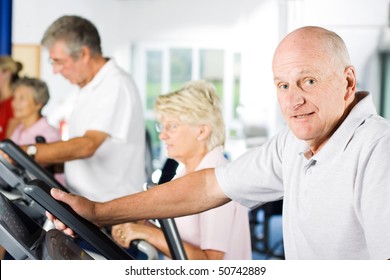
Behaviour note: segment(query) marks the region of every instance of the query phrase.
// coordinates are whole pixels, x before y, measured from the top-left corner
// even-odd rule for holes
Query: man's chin
[[[81,83],[77,81],[68,79],[68,81],[72,84],[77,86],[81,88],[82,87],[86,84]]]
[[[294,135],[299,139],[305,141],[307,141],[313,138],[313,136],[310,132],[306,130],[290,128]]]
[[[63,76],[66,80],[72,84],[77,85],[78,84],[76,80],[72,78]]]

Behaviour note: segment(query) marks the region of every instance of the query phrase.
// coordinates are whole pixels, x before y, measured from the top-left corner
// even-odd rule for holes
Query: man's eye
[[[288,89],[288,85],[286,84],[282,84],[278,86],[280,87],[278,88],[283,89]]]
[[[306,83],[309,85],[311,85],[315,84],[316,81],[313,79],[310,79],[306,80]]]

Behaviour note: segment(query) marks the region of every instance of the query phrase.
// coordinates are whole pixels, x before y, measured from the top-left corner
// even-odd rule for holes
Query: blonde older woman
[[[212,84],[205,81],[193,81],[184,85],[180,90],[158,97],[155,108],[157,119],[159,123],[159,137],[166,145],[168,157],[176,160],[182,163],[184,167],[176,178],[197,170],[224,165],[227,161],[224,156],[223,147],[225,140],[225,129],[221,109],[220,101]],[[198,214],[174,219],[183,241],[188,259],[251,259],[250,233],[247,209],[233,201],[220,207]],[[129,223],[112,227],[112,233],[115,240],[124,247],[129,247],[130,242],[135,239],[143,239],[150,243],[166,256],[170,257],[169,249],[161,230],[153,226],[136,223]]]

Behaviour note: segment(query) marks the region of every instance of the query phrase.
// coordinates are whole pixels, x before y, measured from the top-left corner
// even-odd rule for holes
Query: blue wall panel
[[[0,55],[9,55],[11,54],[12,46],[12,0],[0,0]]]

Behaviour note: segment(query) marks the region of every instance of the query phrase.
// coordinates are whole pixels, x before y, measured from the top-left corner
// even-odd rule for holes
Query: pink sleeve
[[[226,253],[228,246],[229,242],[231,239],[232,228],[234,225],[234,221],[236,209],[236,202],[231,202],[227,204],[217,208],[204,212],[200,214],[200,234],[201,238],[200,242],[200,246],[203,251],[208,249],[220,251]]]

